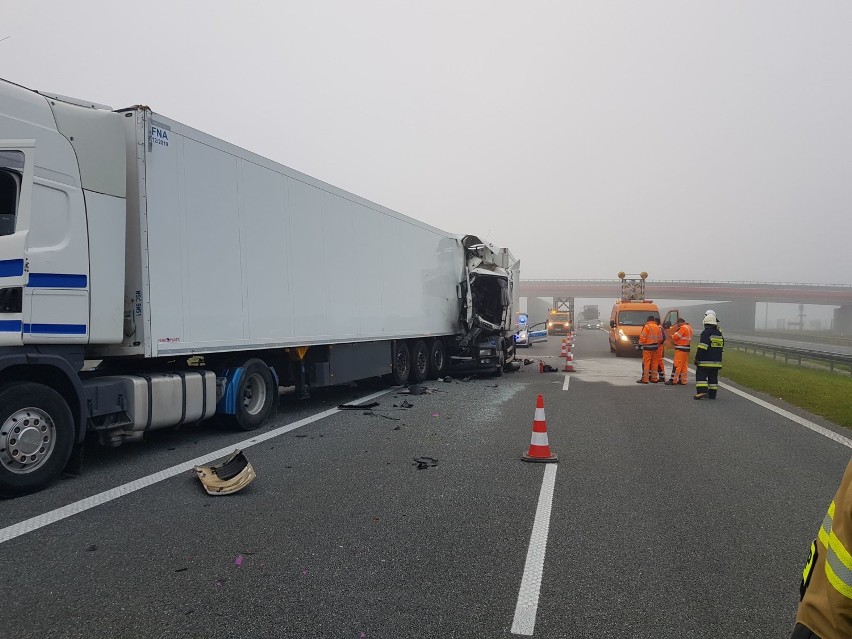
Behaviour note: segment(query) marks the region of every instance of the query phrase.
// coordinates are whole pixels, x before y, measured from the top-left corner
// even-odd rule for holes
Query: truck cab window
[[[12,151],[0,150],[0,236],[10,235],[15,232],[21,180],[21,175],[24,164],[24,154],[19,151]]]

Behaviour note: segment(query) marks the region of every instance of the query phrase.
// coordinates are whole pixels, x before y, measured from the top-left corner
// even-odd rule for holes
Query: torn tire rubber
[[[274,403],[278,401],[278,390],[269,367],[262,360],[254,358],[245,362],[236,392],[235,415],[222,415],[222,420],[228,426],[237,430],[249,431],[259,428],[271,413]]]
[[[429,352],[424,340],[418,340],[413,345],[411,349],[411,371],[409,377],[409,381],[418,384],[424,382],[427,378],[429,371]]]
[[[64,398],[56,391],[46,385],[30,382],[11,382],[0,387],[0,405],[4,409],[0,416],[0,496],[13,497],[38,491],[60,476],[71,454],[75,438],[75,428],[71,411]]]

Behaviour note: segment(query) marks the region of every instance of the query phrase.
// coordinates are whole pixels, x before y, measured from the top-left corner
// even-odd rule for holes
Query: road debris
[[[379,406],[379,402],[372,402],[368,404],[344,404],[338,405],[337,409],[344,410],[360,410],[373,408]]]
[[[245,557],[241,554],[238,554],[235,559],[233,564],[237,567],[241,567],[245,561]]]
[[[403,394],[417,395],[432,394],[437,389],[430,388],[423,385],[418,384],[414,384],[397,392],[398,395]],[[445,380],[449,378],[445,378]]]
[[[437,466],[438,460],[434,458],[428,457],[417,457],[413,459],[417,469],[418,470],[428,469],[428,468]]]
[[[231,456],[221,463],[216,465],[195,467],[195,471],[205,490],[209,494],[214,496],[231,494],[240,491],[252,482],[256,477],[255,471],[242,451],[235,451]]]

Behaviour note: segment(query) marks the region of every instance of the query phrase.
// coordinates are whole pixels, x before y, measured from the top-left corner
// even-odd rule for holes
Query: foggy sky
[[[522,278],[614,278],[617,271],[648,271],[653,279],[704,279],[851,283],[852,123],[852,2],[775,0],[526,2],[365,0],[251,2],[151,0],[147,2],[0,0],[0,40],[0,76],[26,86],[121,107],[139,104],[445,230],[479,235],[510,249],[522,261]]]

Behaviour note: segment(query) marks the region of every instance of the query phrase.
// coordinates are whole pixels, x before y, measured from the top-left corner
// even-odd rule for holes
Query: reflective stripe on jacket
[[[696,366],[712,368],[722,368],[722,357],[724,346],[724,339],[721,333],[715,326],[709,325],[703,331],[700,337],[695,356],[695,362]]]
[[[800,592],[802,596],[796,621],[804,625],[823,639],[835,639],[852,637],[852,476],[852,461],[846,469],[838,490],[826,513],[816,539],[811,545],[811,553],[803,571]]]
[[[662,328],[654,322],[650,321],[645,324],[640,334],[639,343],[642,347],[642,350],[653,351],[659,347],[662,335]]]
[[[686,323],[679,326],[678,330],[673,333],[672,338],[675,350],[684,351],[689,351],[693,335],[693,331],[690,325]]]

